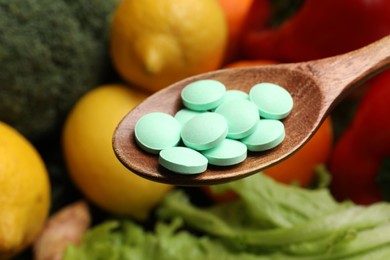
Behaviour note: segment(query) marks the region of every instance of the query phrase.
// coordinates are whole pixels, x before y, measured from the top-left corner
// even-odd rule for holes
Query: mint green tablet
[[[222,104],[229,101],[237,99],[244,99],[249,100],[249,94],[243,91],[239,90],[231,89],[233,90],[227,90],[224,96],[223,100],[221,104]],[[212,111],[215,111],[218,107],[214,108],[216,109],[212,109]]]
[[[259,118],[259,113],[257,108],[255,104],[250,101],[246,99],[239,98],[224,102],[215,110],[215,112],[224,116],[227,122],[228,126],[228,132],[227,137],[234,139],[240,139],[245,137],[254,132]]]
[[[189,120],[195,116],[204,112],[190,110],[188,109],[181,109],[176,113],[174,117],[181,125],[182,126]]]
[[[184,106],[192,110],[199,111],[204,111],[213,109],[222,103],[224,96],[226,92],[226,88],[224,84],[216,80],[198,80],[200,81],[195,81],[191,83],[184,87],[181,93],[182,103],[183,101]]]
[[[282,119],[288,116],[292,109],[293,105],[293,101],[292,97],[289,92],[280,86],[272,83],[259,83],[252,87],[249,93],[250,100],[255,103],[259,111],[260,116],[264,118],[271,119]]]
[[[186,147],[182,147],[176,146],[178,147],[174,147],[162,150],[159,155],[159,164],[165,168],[171,171],[176,173],[187,174],[198,174],[204,172],[207,168],[208,162],[207,158],[200,153],[192,149]]]
[[[175,146],[179,143],[180,139],[181,126],[177,120],[172,116],[168,114],[160,112],[154,112],[145,115],[138,120],[135,126],[135,138],[137,143],[141,148],[147,152],[154,154],[158,154],[160,150]]]
[[[209,164],[220,166],[229,166],[237,164],[245,160],[247,156],[247,149],[246,145],[239,141],[230,139],[225,139],[224,141],[215,147],[205,151],[202,151],[202,153],[208,160]]]
[[[211,148],[217,145],[223,141],[227,135],[228,130],[228,126],[225,118],[221,115],[216,113],[210,112],[206,112],[195,116],[186,123],[182,128],[181,133],[181,137],[184,144],[188,147],[197,150],[206,150]]]
[[[249,94],[241,90],[230,89],[232,90],[226,90],[225,96],[223,102],[224,102],[236,99],[245,99],[249,100]]]
[[[255,132],[248,136],[240,140],[247,146],[249,151],[263,151],[268,150],[274,148],[280,144],[284,139],[285,135],[285,131],[284,126],[282,122],[278,120],[268,119],[262,119],[258,121],[258,123]]]

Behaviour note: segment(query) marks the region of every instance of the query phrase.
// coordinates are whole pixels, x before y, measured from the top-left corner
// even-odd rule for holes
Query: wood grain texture
[[[197,75],[178,82],[158,92],[151,96],[127,114],[117,127],[113,137],[113,145],[114,151],[119,160],[131,171],[143,177],[154,181],[182,186],[196,186],[216,184],[231,181],[251,175],[289,157],[310,139],[325,118],[333,108],[350,90],[369,77],[390,66],[390,35],[379,41],[363,48],[349,53],[329,58],[307,62],[220,70]],[[245,161],[235,166],[225,167],[209,166],[206,172],[196,175],[184,175],[171,172],[158,165],[158,156],[149,154],[140,149],[135,143],[134,130],[135,123],[144,115],[156,111],[163,112],[173,115],[183,107],[180,97],[181,90],[189,83],[201,79],[213,79],[218,80],[225,84],[228,89],[239,89],[248,93],[252,86],[261,82],[272,82],[285,88],[292,95],[294,102],[293,110],[287,118],[283,120],[286,132],[286,137],[282,144],[275,148],[266,152],[250,153]]]

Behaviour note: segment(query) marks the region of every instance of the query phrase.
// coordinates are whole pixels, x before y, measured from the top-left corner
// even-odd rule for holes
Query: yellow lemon
[[[50,185],[47,170],[39,154],[32,144],[23,136],[13,128],[0,121],[0,259],[8,259],[20,252],[32,243],[42,228],[48,215],[50,204]]]
[[[223,60],[227,42],[227,23],[220,5],[214,0],[122,0],[114,13],[111,29],[110,46],[111,57],[116,68],[120,75],[126,80],[144,88],[149,91],[154,92],[174,82],[189,76],[219,68]]]
[[[120,163],[114,153],[112,146],[112,136],[117,125],[126,114],[146,97],[144,93],[131,89],[127,86],[113,85],[105,85],[92,90],[80,99],[70,113],[65,124],[63,134],[63,144],[65,160],[70,174],[75,183],[88,199],[101,208],[114,214],[130,216],[140,220],[146,219],[150,211],[172,187],[172,186],[149,181],[131,172]]]

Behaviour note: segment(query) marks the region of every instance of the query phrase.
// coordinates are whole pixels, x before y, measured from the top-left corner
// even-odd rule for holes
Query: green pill
[[[220,166],[229,166],[237,164],[245,160],[247,156],[247,149],[246,145],[236,140],[229,139],[225,139],[224,141],[215,147],[208,150],[201,152],[208,160],[209,164]]]
[[[195,111],[187,109],[181,109],[176,113],[174,117],[181,125],[182,126],[191,119],[195,116],[203,112],[198,111]]]
[[[255,103],[259,111],[260,116],[264,118],[271,119],[282,119],[288,116],[292,109],[293,105],[293,101],[292,97],[289,92],[280,86],[272,83],[259,83],[252,87],[249,93],[250,100]]]
[[[181,126],[177,120],[172,116],[168,114],[159,112],[154,112],[145,115],[138,120],[135,126],[135,136],[137,144],[145,151],[154,154],[158,154],[162,150],[171,147],[175,146],[179,143],[180,139]]]
[[[213,109],[222,103],[224,96],[226,92],[226,88],[224,84],[216,80],[200,80],[191,83],[184,87],[181,94],[182,101],[185,107],[192,110],[199,111],[204,111]]]
[[[228,126],[225,118],[221,115],[216,113],[210,112],[206,112],[195,116],[186,123],[182,128],[181,133],[181,137],[185,146],[199,151],[208,149],[212,148],[222,142],[226,138],[228,130]]]
[[[249,151],[263,151],[268,150],[274,148],[280,144],[284,139],[285,135],[285,131],[284,126],[282,122],[278,120],[268,119],[262,119],[258,121],[258,123],[255,132],[248,136],[240,140],[247,146]]]
[[[224,96],[223,100],[221,104],[228,102],[232,100],[239,99],[244,99],[249,100],[249,94],[246,93],[246,92],[239,90],[227,90]],[[216,107],[216,108],[211,111],[215,111],[218,107]]]
[[[257,123],[259,119],[259,113],[257,108],[255,104],[250,101],[246,99],[235,99],[222,103],[214,112],[223,115],[227,121],[228,127],[228,132],[227,137],[234,139],[240,139],[245,137],[254,132],[256,128]]]
[[[249,95],[245,92],[240,90],[236,90],[232,89],[233,90],[227,90],[223,101],[224,102],[237,99],[245,99],[249,100]]]
[[[192,149],[185,147],[178,147],[178,146],[162,150],[159,155],[159,164],[165,168],[173,172],[184,174],[198,174],[204,172],[207,168],[208,162],[207,158],[200,153]]]

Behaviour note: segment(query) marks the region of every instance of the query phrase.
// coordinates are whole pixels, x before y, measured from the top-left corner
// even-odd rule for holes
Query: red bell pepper
[[[369,82],[369,88],[363,97],[359,104],[354,117],[352,121],[336,143],[328,165],[332,175],[331,190],[337,199],[342,200],[349,199],[360,204],[370,204],[390,197],[385,196],[390,193],[390,85],[390,70],[386,70]]]
[[[266,59],[277,60],[283,62],[292,62],[316,59],[343,53],[359,48],[383,37],[390,34],[390,0],[306,0],[303,5],[297,13],[283,23],[278,28],[250,30],[244,35],[243,42],[243,51],[246,58],[255,59]]]

